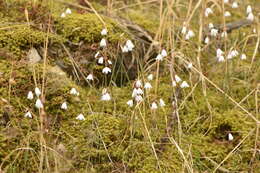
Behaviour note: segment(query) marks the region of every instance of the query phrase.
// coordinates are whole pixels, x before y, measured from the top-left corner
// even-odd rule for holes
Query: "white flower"
[[[164,48],[161,52],[161,54],[164,58],[165,57],[167,56],[167,52]]]
[[[78,95],[78,93],[76,89],[74,88],[73,87],[70,91],[70,94],[73,95]]]
[[[209,23],[208,28],[209,26],[209,29],[215,28],[214,27],[213,23]]]
[[[225,60],[224,56],[222,55],[220,56],[218,56],[218,62],[224,62]]]
[[[186,40],[188,40],[196,35],[194,33],[192,30],[189,30],[185,37]]]
[[[139,103],[139,102],[143,101],[143,97],[141,95],[137,95],[135,98],[135,101]]]
[[[189,86],[187,82],[185,81],[183,81],[180,86],[182,88],[188,88]]]
[[[238,3],[236,1],[232,3],[232,8],[238,8]]]
[[[95,55],[94,57],[97,58],[99,56],[100,52],[98,51]]]
[[[133,100],[129,100],[128,99],[127,104],[129,107],[133,107]]]
[[[176,81],[172,81],[172,86],[174,87],[178,86],[177,85]]]
[[[153,74],[149,74],[147,77],[147,78],[149,81],[153,80]]]
[[[213,30],[212,28],[210,33],[212,37],[213,36],[216,37],[218,33],[218,30],[213,28]]]
[[[160,54],[159,53],[156,57],[157,62],[158,61],[162,61],[163,60],[163,56]]]
[[[128,46],[124,46],[121,48],[123,53],[125,53],[129,52],[128,48],[126,47]]]
[[[103,67],[102,73],[106,74],[111,73],[111,69],[109,67],[105,67],[104,69]]]
[[[137,80],[135,83],[135,87],[139,88],[142,87],[142,83],[141,80]]]
[[[39,88],[37,86],[35,89],[35,93],[38,98],[41,94],[41,92]]]
[[[143,90],[141,88],[137,88],[139,89],[136,89],[136,94],[138,95],[142,95],[143,94]]]
[[[92,74],[90,74],[85,78],[88,80],[93,80],[94,79]]]
[[[188,29],[184,26],[183,25],[181,32],[183,35],[186,34],[187,30]]]
[[[182,81],[180,77],[177,75],[175,75],[175,80],[178,84],[181,80]]]
[[[247,14],[252,13],[252,9],[250,5],[248,5],[246,11]]]
[[[134,88],[132,94],[132,96],[133,98],[137,96],[137,90],[138,89]]]
[[[157,104],[154,102],[151,104],[151,109],[154,110],[158,108]]]
[[[254,35],[256,32],[256,28],[254,28],[253,31]]]
[[[164,107],[165,105],[165,103],[163,99],[160,99],[159,102],[161,107]]]
[[[229,0],[224,0],[224,3],[229,3]]]
[[[205,44],[208,44],[210,40],[209,37],[206,37],[204,41]]]
[[[27,99],[32,100],[34,96],[33,95],[32,91],[29,91],[27,97]]]
[[[210,13],[211,15],[213,12],[211,8],[206,8],[205,11],[205,16],[208,17]]]
[[[103,56],[102,58],[101,56],[98,60],[99,65],[100,64],[103,64],[104,60]]]
[[[249,13],[247,17],[247,20],[253,21],[254,20],[254,16],[253,13]]]
[[[226,17],[230,17],[231,15],[232,14],[228,11],[225,11],[224,16]]]
[[[71,14],[73,12],[69,9],[71,8],[67,8],[65,12],[67,14]]]
[[[228,140],[231,141],[234,139],[233,135],[230,133],[228,133]]]
[[[107,29],[102,29],[101,34],[103,36],[107,35],[107,31],[108,33]]]
[[[221,36],[222,38],[227,37],[227,32],[225,31],[221,33]]]
[[[63,102],[61,106],[61,109],[66,110],[67,110],[67,103],[65,102]]]
[[[128,51],[132,51],[135,46],[134,45],[132,41],[131,40],[127,40],[126,45],[126,46],[128,50]]]
[[[247,58],[245,54],[242,54],[240,58],[241,60],[245,60]]]
[[[227,56],[227,59],[232,59],[233,57],[230,52]]]
[[[232,50],[230,54],[231,54],[232,57],[235,57],[239,55],[239,52],[236,50]]]
[[[221,54],[222,56],[224,52],[219,48],[217,50],[217,57],[221,56]]]
[[[190,63],[188,63],[187,68],[190,69],[194,66],[193,65],[190,61]]]
[[[65,12],[64,14],[63,12],[60,17],[63,18],[67,17],[66,16]]]
[[[107,61],[109,65],[112,65],[112,61],[110,60]]]
[[[32,118],[32,115],[29,110],[24,116],[26,118]]]
[[[100,42],[100,47],[103,47],[101,48],[106,47],[107,43],[106,45],[106,41],[103,37],[102,40]]]
[[[103,93],[102,97],[101,95],[101,100],[103,101],[107,101],[111,100],[111,98],[110,94],[106,92],[107,93]]]
[[[79,114],[76,118],[78,120],[85,120],[85,118],[83,114]]]
[[[39,109],[43,108],[43,105],[40,99],[37,99],[35,106]]]
[[[152,87],[152,85],[148,82],[146,82],[144,86],[145,89],[151,89]]]

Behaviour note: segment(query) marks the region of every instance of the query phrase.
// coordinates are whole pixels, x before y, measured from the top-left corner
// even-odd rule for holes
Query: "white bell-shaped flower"
[[[209,29],[215,28],[214,27],[213,23],[209,23],[208,28],[209,26]]]
[[[222,55],[217,57],[218,58],[218,62],[224,62],[225,60],[224,56]]]
[[[67,17],[65,16],[67,15],[63,12],[60,17],[63,18]]]
[[[143,101],[143,97],[140,95],[138,95],[135,97],[135,101],[138,103]]]
[[[174,87],[178,86],[177,85],[176,81],[172,81],[172,86]]]
[[[147,78],[149,81],[153,80],[153,74],[149,74]]]
[[[238,8],[238,2],[234,1],[232,4],[232,8]]]
[[[224,0],[224,3],[229,3],[229,0]]]
[[[67,14],[71,14],[72,12],[70,8],[67,8],[65,12]]]
[[[222,39],[223,38],[227,37],[227,32],[225,31],[224,30],[221,34]]]
[[[221,56],[221,54],[222,56],[224,52],[219,48],[218,48],[216,52],[217,52],[217,57]]]
[[[137,96],[138,94],[137,95],[137,90],[138,89],[134,88],[132,94],[132,96],[133,98]]]
[[[181,32],[184,36],[185,35],[187,31],[187,27],[183,26]]]
[[[133,100],[129,100],[128,99],[127,104],[129,107],[133,107],[134,103]]]
[[[247,14],[252,13],[252,9],[251,5],[248,5],[246,11]]]
[[[24,117],[27,118],[32,118],[32,115],[30,111],[26,112],[28,113],[25,113]]]
[[[99,56],[100,52],[99,51],[93,56],[96,58]]]
[[[187,68],[190,69],[194,66],[193,65],[190,61],[190,63],[188,63]]]
[[[103,67],[102,73],[106,74],[111,73],[111,69],[109,67],[105,67],[104,69]]]
[[[136,94],[139,95],[143,95],[143,90],[141,88],[137,88],[139,89],[136,89]]]
[[[107,29],[103,28],[105,29],[102,29],[101,34],[103,36],[107,35],[108,32]]]
[[[40,99],[37,99],[36,103],[35,104],[36,108],[41,109],[43,108],[43,105]]]
[[[78,91],[74,88],[73,87],[70,91],[70,94],[73,95],[78,95]]]
[[[210,32],[211,36],[212,36],[216,37],[218,33],[218,30],[213,28],[213,30],[212,28]]]
[[[38,98],[41,94],[41,92],[39,88],[37,86],[35,89],[35,93]]]
[[[124,46],[121,48],[123,53],[125,53],[129,52],[128,47],[126,46]]]
[[[100,42],[100,47],[104,48],[105,46],[106,48],[107,42],[106,44],[106,40],[107,39],[103,38],[102,39]]]
[[[232,14],[228,11],[225,11],[224,16],[226,17],[230,17],[231,15]]]
[[[112,61],[110,60],[107,61],[109,65],[112,65]]]
[[[163,107],[166,105],[163,99],[161,99],[159,100],[159,104],[162,108]]]
[[[211,14],[213,14],[213,12],[211,8],[206,8],[205,11],[205,16],[207,17]]]
[[[152,88],[152,85],[148,82],[146,82],[144,86],[144,88],[148,90]]]
[[[182,81],[182,79],[177,75],[175,75],[175,81],[178,83]]]
[[[231,141],[234,139],[233,135],[230,133],[228,133],[228,140]]]
[[[89,74],[86,78],[87,80],[92,81],[94,80],[94,78],[92,74]]]
[[[159,53],[156,57],[157,62],[158,61],[162,61],[163,60],[163,56],[160,54]]]
[[[205,44],[208,44],[210,40],[209,37],[206,37],[204,41]]]
[[[32,100],[34,96],[33,97],[33,92],[31,91],[29,91],[27,95],[27,99]]]
[[[186,40],[188,40],[196,35],[194,33],[192,30],[189,30],[185,37]]]
[[[85,118],[83,114],[79,114],[76,118],[78,120],[85,120]]]
[[[142,83],[141,80],[137,80],[135,83],[135,87],[139,88],[142,87]]]
[[[161,54],[164,58],[165,57],[167,56],[167,52],[164,48],[161,52]]]
[[[68,107],[66,102],[63,102],[61,106],[61,109],[66,110],[67,110]]]
[[[247,58],[246,54],[242,54],[240,58],[242,60],[248,59]]]
[[[102,97],[101,95],[101,100],[104,101],[110,101],[111,99],[111,98],[110,94],[106,92],[107,93],[103,93]]]
[[[189,86],[189,84],[185,81],[183,81],[180,86],[182,88],[188,88]]]
[[[253,21],[254,20],[254,16],[253,13],[249,13],[247,17],[247,20]]]
[[[98,59],[98,64],[103,64],[104,63],[104,59],[105,58],[101,57],[99,58]]]
[[[126,46],[128,50],[128,51],[132,51],[135,46],[134,45],[132,41],[131,40],[127,40],[126,45]]]
[[[154,110],[156,110],[158,107],[156,103],[154,101],[151,105],[151,109]]]

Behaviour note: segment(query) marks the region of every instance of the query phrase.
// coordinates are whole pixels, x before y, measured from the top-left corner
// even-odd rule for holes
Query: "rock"
[[[41,57],[38,52],[33,46],[29,51],[27,57],[30,65],[32,65],[37,64],[40,60],[41,62]]]

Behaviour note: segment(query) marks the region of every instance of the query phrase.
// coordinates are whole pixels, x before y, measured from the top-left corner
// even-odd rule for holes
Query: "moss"
[[[102,37],[100,33],[102,29],[106,27],[108,30],[108,40],[113,43],[117,42],[124,39],[121,36],[123,32],[120,28],[117,23],[107,17],[101,16],[106,23],[105,27],[98,17],[94,14],[72,14],[70,15],[69,15],[64,18],[57,17],[56,20],[56,25],[57,33],[75,43],[79,43],[81,41],[88,42],[86,43],[99,42],[102,38]]]
[[[38,30],[33,29],[27,26],[20,26],[18,27],[10,27],[10,29],[2,30],[0,32],[0,47],[2,48],[6,48],[13,53],[17,55],[21,55],[21,54],[26,52],[30,47],[35,46],[35,47],[39,46],[43,46],[44,43],[46,39],[47,35],[46,33]],[[50,43],[54,43],[61,42],[64,40],[60,37],[52,34],[49,34],[49,39]]]

